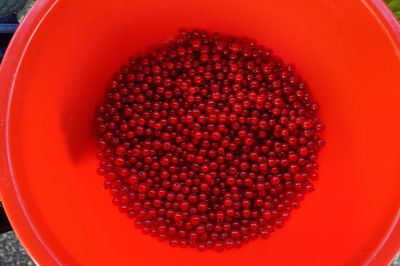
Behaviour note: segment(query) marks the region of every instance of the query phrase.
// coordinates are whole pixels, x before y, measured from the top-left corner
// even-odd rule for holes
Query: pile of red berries
[[[325,142],[316,134],[324,128],[317,116],[318,105],[314,102],[306,84],[295,74],[293,65],[286,65],[267,49],[252,40],[196,30],[190,31],[182,30],[174,40],[141,57],[132,58],[129,65],[122,68],[113,80],[107,93],[105,103],[97,108],[96,120],[99,167],[98,173],[106,178],[104,184],[113,198],[113,203],[130,218],[135,218],[135,224],[144,233],[169,242],[171,246],[196,247],[200,250],[210,248],[219,251],[240,246],[258,237],[268,238],[275,228],[281,228],[290,217],[291,210],[298,207],[305,194],[314,190],[311,180],[317,179],[317,154]]]

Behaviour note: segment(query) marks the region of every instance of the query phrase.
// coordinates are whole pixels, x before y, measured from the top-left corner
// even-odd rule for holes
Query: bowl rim
[[[8,217],[18,237],[33,259],[46,265],[59,265],[64,264],[50,246],[47,245],[37,230],[36,226],[30,221],[29,216],[25,208],[18,186],[13,178],[14,174],[9,145],[9,124],[10,106],[14,88],[15,78],[30,42],[43,21],[60,0],[38,0],[33,6],[17,30],[12,39],[1,64],[0,69],[0,116],[0,174],[0,198],[8,215]],[[366,265],[379,262],[383,264],[389,264],[400,248],[400,210],[399,210],[390,228],[378,247],[368,258]],[[400,54],[400,24],[393,14],[382,0],[360,0],[383,27]]]

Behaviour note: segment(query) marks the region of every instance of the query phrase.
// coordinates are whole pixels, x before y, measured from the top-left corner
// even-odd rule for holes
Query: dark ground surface
[[[19,240],[18,240],[13,232],[6,233],[0,234],[0,266],[7,265],[35,265],[28,255],[25,250],[20,244]]]

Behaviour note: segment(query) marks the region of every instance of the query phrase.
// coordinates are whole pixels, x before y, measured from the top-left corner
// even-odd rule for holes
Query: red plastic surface
[[[399,121],[400,77],[400,27],[381,1],[361,0],[281,1],[271,0],[131,1],[121,0],[71,1],[42,0],[38,2],[20,27],[1,66],[0,77],[1,154],[0,191],[14,228],[31,255],[42,265],[64,264],[109,265],[356,265],[364,264],[385,265],[396,254],[400,243],[399,209],[400,199],[400,125]],[[97,175],[92,123],[95,107],[103,96],[108,82],[117,69],[132,55],[175,34],[180,27],[198,28],[252,37],[271,48],[287,62],[293,62],[310,86],[322,108],[321,116],[327,127],[324,133],[327,144],[320,156],[320,179],[316,184],[316,191],[307,197],[285,228],[274,233],[270,240],[257,240],[240,249],[217,253],[210,251],[201,254],[193,249],[175,249],[143,234],[111,204],[111,198],[102,187],[103,178]]]

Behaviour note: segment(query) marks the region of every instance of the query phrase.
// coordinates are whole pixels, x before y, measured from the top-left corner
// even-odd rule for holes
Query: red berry
[[[314,190],[313,181],[317,179],[317,156],[324,142],[318,135],[324,128],[317,115],[318,105],[313,101],[307,86],[295,72],[293,65],[286,65],[274,56],[271,50],[263,48],[252,40],[198,30],[188,31],[182,30],[175,39],[145,55],[131,59],[129,66],[121,68],[111,83],[104,102],[96,110],[95,124],[96,128],[99,166],[97,172],[105,179],[103,184],[113,198],[112,203],[130,218],[135,218],[135,224],[142,232],[167,242],[174,247],[192,247],[202,251],[212,249],[218,252],[235,247],[239,248],[244,244],[258,237],[267,239],[275,228],[282,228],[290,218],[290,211],[299,207],[299,203],[306,194]]]

